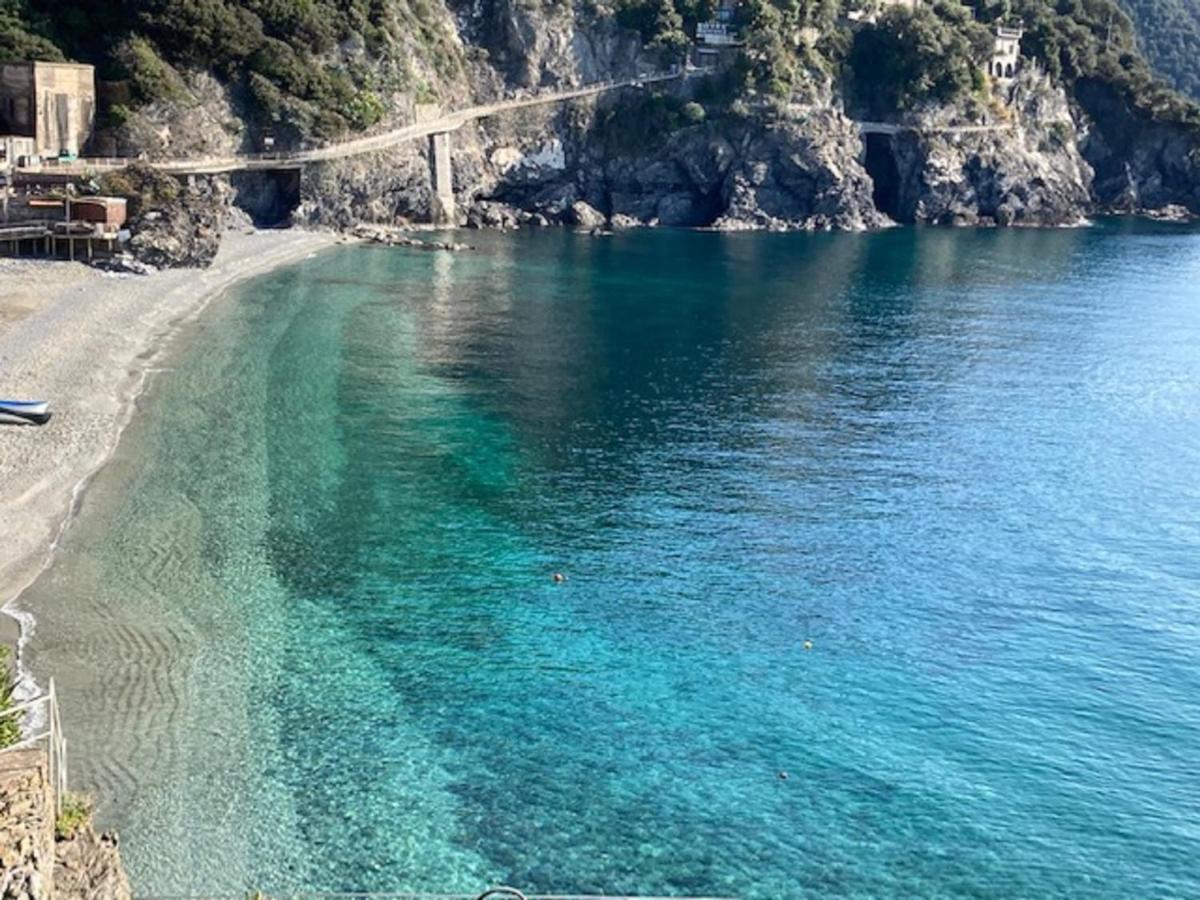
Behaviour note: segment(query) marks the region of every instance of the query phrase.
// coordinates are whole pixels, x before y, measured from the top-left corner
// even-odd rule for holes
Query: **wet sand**
[[[331,234],[287,230],[226,234],[216,260],[210,268],[169,270],[146,276],[109,274],[75,263],[0,258],[0,398],[49,400],[54,417],[44,427],[0,426],[0,608],[0,641],[11,645],[28,639],[33,620],[13,607],[13,602],[49,564],[55,545],[83,485],[109,458],[133,412],[146,379],[161,363],[177,327],[235,282],[302,258],[336,242]]]

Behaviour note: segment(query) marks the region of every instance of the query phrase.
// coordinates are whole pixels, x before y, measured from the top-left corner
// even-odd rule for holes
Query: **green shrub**
[[[0,59],[21,59],[45,61],[61,61],[65,58],[61,50],[39,30],[36,24],[31,21],[29,13],[24,4],[6,0],[0,0]]]
[[[66,792],[62,798],[62,806],[55,823],[55,835],[60,840],[72,839],[79,830],[90,821],[93,809],[93,802],[89,796],[73,792]]]
[[[120,127],[127,123],[131,114],[129,108],[122,104],[114,103],[107,108],[107,112],[108,124],[113,127]]]
[[[886,116],[912,108],[921,101],[952,103],[965,99],[979,84],[976,72],[991,52],[992,38],[988,28],[973,21],[965,7],[940,4],[931,9],[923,6],[911,13],[897,7],[887,10],[874,26],[865,27],[856,34],[847,57],[849,76],[855,103],[870,115]]]
[[[0,645],[0,748],[9,747],[19,742],[21,738],[20,715],[4,715],[5,711],[11,709],[15,704],[13,697],[15,686],[15,675],[11,648]]]
[[[113,49],[113,56],[124,77],[128,79],[134,98],[143,103],[174,99],[183,94],[182,84],[176,72],[161,57],[153,45],[144,38],[133,35],[120,43]]]
[[[99,187],[103,194],[127,198],[129,218],[134,218],[149,210],[163,207],[178,199],[181,189],[179,182],[173,177],[144,164],[134,164],[120,170],[103,174],[99,180]]]
[[[689,124],[698,124],[704,121],[706,117],[706,111],[702,105],[696,102],[686,102],[681,109],[682,119]]]
[[[360,91],[346,104],[346,114],[352,127],[358,130],[364,130],[376,124],[382,119],[385,109],[383,102],[373,91]]]
[[[704,109],[697,104],[686,104],[672,94],[641,93],[637,97],[619,105],[606,108],[597,118],[596,135],[608,154],[615,156],[632,155],[660,145],[664,136],[697,123],[690,119],[684,109],[689,105],[699,108],[702,117]]]

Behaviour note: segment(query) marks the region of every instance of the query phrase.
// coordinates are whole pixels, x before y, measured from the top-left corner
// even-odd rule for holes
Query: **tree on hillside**
[[[872,115],[884,117],[911,109],[924,100],[946,103],[962,100],[979,85],[981,67],[991,50],[992,37],[984,26],[974,21],[965,7],[939,3],[935,8],[920,6],[913,12],[893,7],[882,14],[875,25],[863,28],[856,33],[847,58],[848,74],[855,102]]]

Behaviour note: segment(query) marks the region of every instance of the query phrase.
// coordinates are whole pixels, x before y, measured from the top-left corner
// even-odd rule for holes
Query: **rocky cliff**
[[[1128,100],[1103,81],[1091,79],[1081,82],[1076,89],[1081,151],[1094,172],[1094,198],[1099,210],[1124,213],[1180,207],[1200,216],[1200,125],[1160,119],[1135,108]]]
[[[862,230],[896,221],[951,225],[980,224],[1048,226],[1079,223],[1092,209],[1092,168],[1079,150],[1076,126],[1065,94],[1042,78],[1017,85],[1001,119],[947,126],[927,115],[899,125],[893,134],[867,134],[844,114],[831,94],[818,104],[766,104],[733,112],[689,99],[690,85],[660,97],[619,95],[487,121],[454,134],[454,181],[461,223],[481,227],[511,227],[523,224],[580,224],[577,203],[597,211],[606,224],[711,227],[729,230]],[[298,221],[344,228],[354,222],[425,221],[429,216],[431,192],[425,145],[417,143],[378,155],[317,166],[303,175]]]
[[[6,900],[48,900],[52,898],[98,900],[128,900],[132,893],[117,847],[117,837],[111,833],[97,834],[89,822],[80,823],[71,834],[56,835],[53,792],[47,773],[47,760],[44,750],[39,749],[13,750],[0,755],[0,896]]]
[[[1066,94],[1043,77],[1030,73],[1002,93],[1002,100],[983,121],[946,123],[933,114],[918,118],[913,129],[901,131],[886,139],[895,169],[891,191],[887,191],[887,160],[875,167],[877,199],[899,221],[946,225],[1054,226],[1080,223],[1091,209],[1092,170],[1078,148],[1076,127]],[[880,142],[882,136],[871,135],[867,143]]]
[[[1013,85],[995,83],[976,70],[974,87],[954,101],[929,99],[917,107],[892,111],[882,129],[858,123],[846,114],[848,77],[831,49],[797,49],[786,90],[749,88],[764,50],[728,51],[715,71],[644,90],[628,89],[585,100],[513,112],[467,124],[452,135],[453,184],[459,224],[484,228],[565,224],[576,227],[689,226],[734,230],[869,229],[896,222],[949,225],[1053,226],[1078,223],[1094,212],[1128,212],[1183,207],[1200,214],[1200,129],[1146,115],[1110,79],[1051,77],[1031,63]],[[436,65],[419,42],[412,45],[413,63],[394,84],[385,79],[398,63],[381,63],[373,77],[390,110],[376,130],[411,123],[436,102],[444,111],[508,96],[628,77],[664,67],[663,54],[604,4],[491,0],[450,0],[421,6],[422,28],[437,36],[454,64]],[[296,223],[345,229],[362,222],[388,224],[429,221],[434,207],[427,142],[419,140],[376,153],[308,166],[299,177],[282,173],[246,174],[189,188],[204,214],[187,218],[154,208],[137,220],[141,257],[155,264],[204,263],[221,228],[208,200],[229,195],[260,224]],[[122,149],[169,155],[256,150],[264,123],[248,116],[244,94],[201,71],[181,71],[166,98],[141,108],[108,134]],[[376,66],[361,41],[347,40],[328,53],[327,68]]]

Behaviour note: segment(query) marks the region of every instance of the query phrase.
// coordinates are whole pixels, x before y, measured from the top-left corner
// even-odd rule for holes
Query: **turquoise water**
[[[32,665],[59,678],[79,782],[97,791],[104,821],[119,827],[136,888],[158,894],[298,888],[471,890],[502,881],[530,890],[713,894],[746,896],[1179,897],[1200,893],[1200,232],[1176,228],[1109,224],[1086,230],[1042,232],[897,230],[874,235],[760,236],[647,231],[601,239],[566,234],[478,235],[471,254],[344,247],[247,285],[183,334],[173,369],[157,375],[115,459],[90,488],[57,566],[28,599],[39,620]]]

